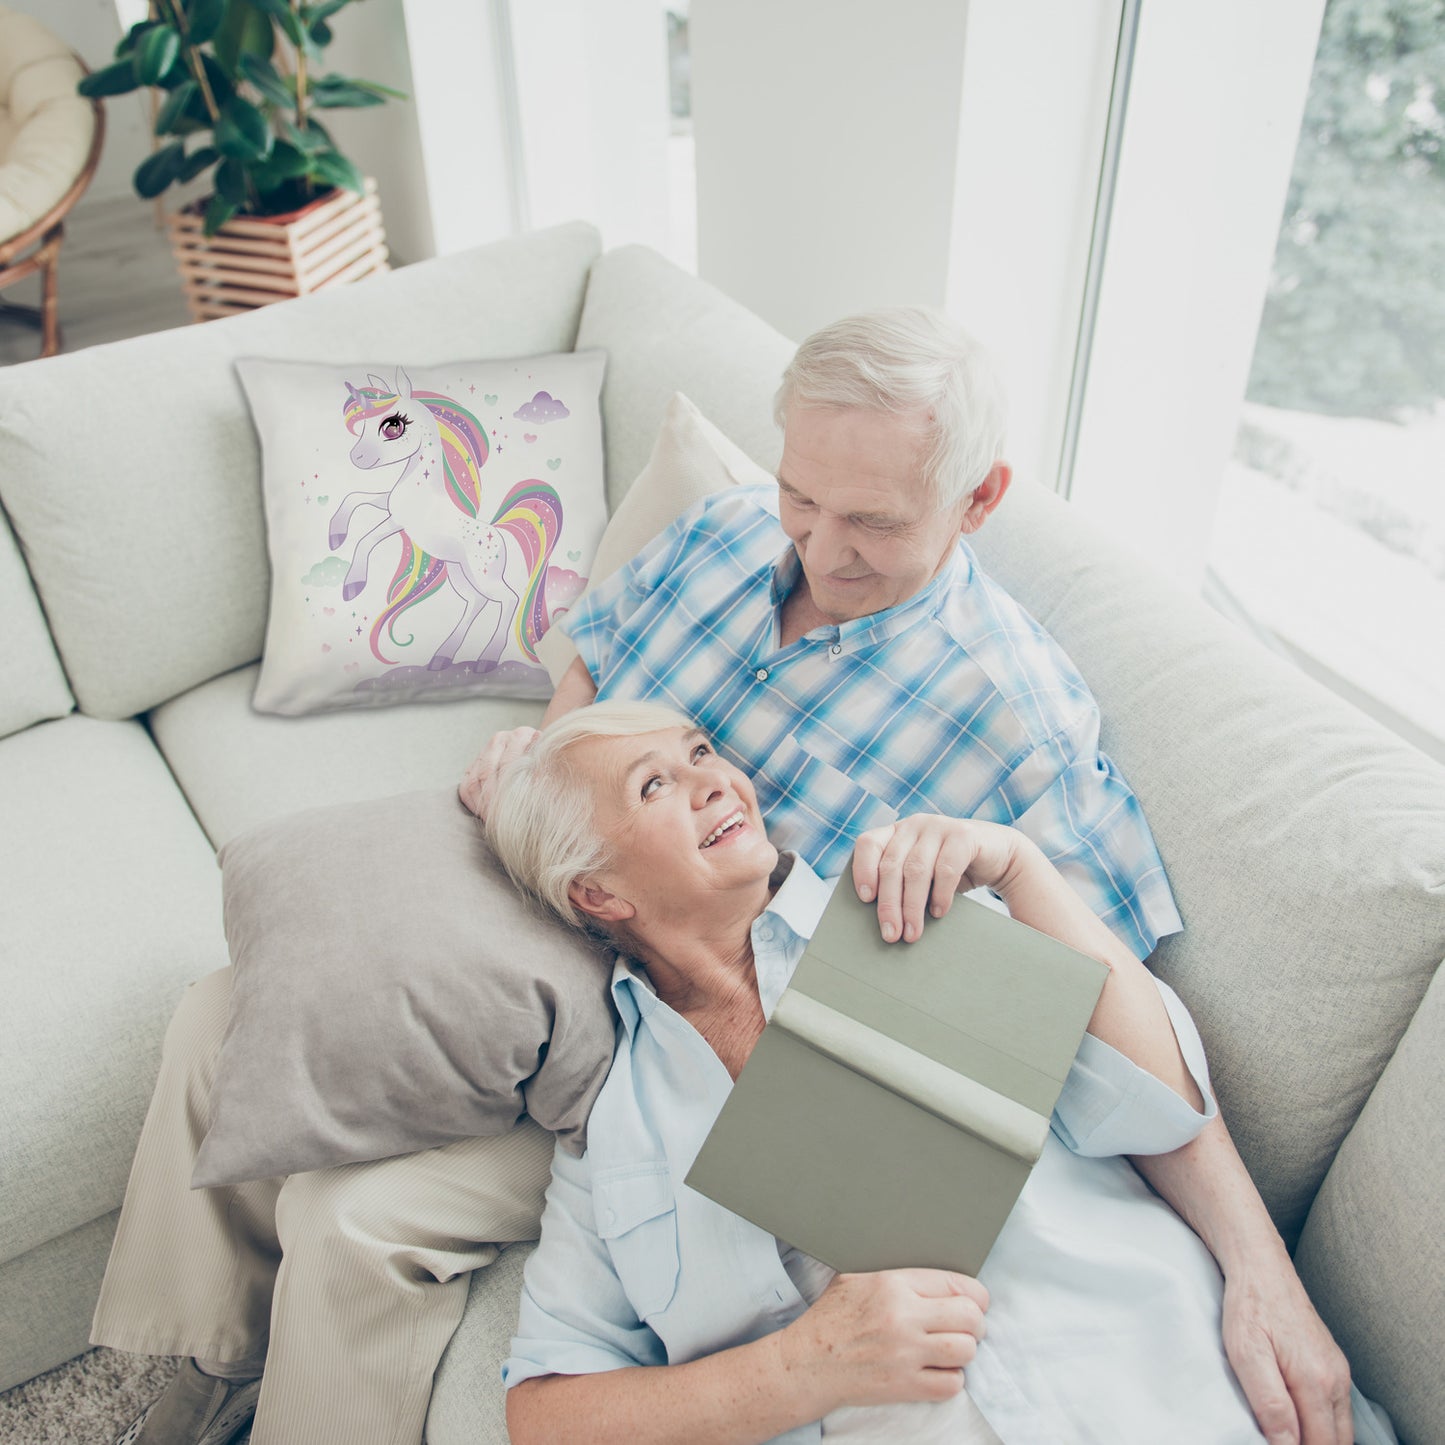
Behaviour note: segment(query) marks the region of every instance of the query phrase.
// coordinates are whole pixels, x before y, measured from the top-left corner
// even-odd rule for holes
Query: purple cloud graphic
[[[563,403],[545,391],[538,391],[531,401],[521,406],[513,414],[513,418],[541,425],[565,418],[571,414]]]

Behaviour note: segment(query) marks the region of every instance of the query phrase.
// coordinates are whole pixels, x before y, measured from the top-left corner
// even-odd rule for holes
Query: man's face
[[[787,417],[782,461],[779,466],[780,520],[799,555],[813,604],[826,617],[837,624],[886,610],[918,594],[943,569],[967,523],[972,505],[969,495],[941,511],[934,506],[921,475],[925,449],[921,419],[877,411],[793,407]]]

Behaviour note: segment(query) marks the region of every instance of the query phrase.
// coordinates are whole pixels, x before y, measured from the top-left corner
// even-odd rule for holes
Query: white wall
[[[660,0],[512,0],[511,18],[521,149],[527,201],[526,224],[535,229],[582,217],[598,226],[608,247],[637,241],[662,250],[668,242],[668,144],[669,128],[665,12]]]
[[[965,50],[957,172],[945,309],[990,347],[1010,399],[1008,456],[1018,478],[1054,486],[1068,404],[1123,0],[970,0]]]
[[[968,6],[952,0],[694,0],[691,8],[692,90],[698,184],[698,272],[795,339],[848,312],[888,304],[941,305],[946,297]]]

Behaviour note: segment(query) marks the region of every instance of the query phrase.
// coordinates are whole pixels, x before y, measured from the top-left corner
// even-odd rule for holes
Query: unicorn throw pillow
[[[316,710],[487,695],[548,698],[552,686],[536,651],[538,641],[584,590],[607,518],[599,398],[606,354],[587,352],[420,367],[388,361],[347,367],[244,358],[236,363],[261,442],[272,588],[264,655],[252,705],[259,711],[299,716]]]

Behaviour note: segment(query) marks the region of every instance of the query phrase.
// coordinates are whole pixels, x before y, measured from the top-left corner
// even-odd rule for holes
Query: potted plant
[[[158,96],[155,131],[162,143],[134,172],[138,195],[149,199],[209,172],[213,186],[209,197],[172,215],[167,222],[192,313],[197,319],[234,312],[347,281],[386,267],[386,248],[375,187],[337,147],[317,113],[333,109],[376,105],[401,93],[375,83],[324,72],[321,59],[332,37],[331,19],[352,0],[151,0],[151,18],[132,27],[117,47],[115,62],[83,78],[78,89],[88,97],[119,95],[147,86]]]

